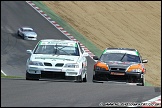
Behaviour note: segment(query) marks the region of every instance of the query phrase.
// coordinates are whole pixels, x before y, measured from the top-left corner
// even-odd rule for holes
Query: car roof
[[[77,41],[70,40],[62,39],[43,39],[39,41],[46,42],[64,42],[62,43],[66,42],[65,43],[71,42],[69,43],[77,43]]]
[[[22,29],[28,29],[33,30],[33,28],[29,27],[25,26],[27,27],[22,27]]]
[[[43,39],[39,41],[38,44],[39,45],[57,45],[55,44],[59,45],[72,46],[76,46],[76,42],[77,43],[79,42],[71,40],[59,39]]]
[[[130,48],[106,48],[106,50],[125,50],[134,51],[138,51],[136,49]]]
[[[60,39],[43,39],[39,41],[47,41],[60,42],[60,41],[63,42],[68,42],[77,43],[77,41],[72,40]]]
[[[106,48],[103,53],[103,54],[110,53],[125,53],[138,56],[140,55],[138,51],[136,49],[130,48]]]

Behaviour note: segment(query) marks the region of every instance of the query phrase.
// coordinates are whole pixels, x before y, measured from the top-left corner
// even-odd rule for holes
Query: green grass
[[[147,82],[145,82],[145,86],[153,86],[153,85]]]
[[[5,76],[2,72],[1,74],[1,78],[22,78],[24,77],[16,76]]]

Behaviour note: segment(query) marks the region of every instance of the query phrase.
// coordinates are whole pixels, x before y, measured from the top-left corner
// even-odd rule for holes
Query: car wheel
[[[87,82],[87,75],[85,73],[85,78],[83,78],[83,82]]]
[[[21,36],[19,34],[19,30],[17,33],[18,36]]]
[[[82,76],[82,72],[81,75],[79,75],[76,82],[81,82],[79,83],[83,82]]]
[[[95,75],[93,75],[93,77],[92,82],[96,82],[97,81]]]
[[[145,78],[143,74],[143,78],[140,78],[138,83],[140,83],[136,85],[140,86],[144,86],[145,84]]]
[[[25,37],[23,33],[22,37],[25,41]]]
[[[28,78],[26,76],[26,80],[38,80],[40,79]]]
[[[26,73],[26,80],[39,80],[39,78],[32,78],[35,77],[27,72]]]
[[[31,78],[27,78],[26,76],[26,80],[31,80]]]
[[[26,80],[33,80],[33,79],[28,77],[26,72]]]
[[[141,86],[144,86],[145,82],[145,77],[144,74],[142,79],[141,77],[141,84],[142,82]]]
[[[82,75],[82,73],[79,79],[79,82],[83,82]]]
[[[144,86],[144,81],[142,79],[142,83],[141,86]]]

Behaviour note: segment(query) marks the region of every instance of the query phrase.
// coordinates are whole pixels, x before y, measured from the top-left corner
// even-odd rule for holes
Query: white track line
[[[1,70],[1,73],[5,75],[6,76],[8,75],[6,74]]]

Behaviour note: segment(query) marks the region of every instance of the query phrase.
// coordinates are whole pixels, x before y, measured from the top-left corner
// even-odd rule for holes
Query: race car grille
[[[63,63],[58,63],[54,66],[57,67],[61,67],[65,64]]]
[[[112,72],[113,71],[118,71],[125,72],[125,68],[110,68]]]
[[[101,74],[97,74],[97,76],[99,79],[100,81],[100,79],[103,80],[126,80],[127,78],[127,76],[125,75],[115,75]]]
[[[53,66],[51,65],[53,64],[49,63],[44,62],[44,65],[47,66]]]
[[[36,37],[32,37],[28,36],[28,38],[34,38]]]
[[[61,72],[49,71],[41,71],[41,77],[44,78],[52,78],[61,79],[65,79],[65,72]]]

